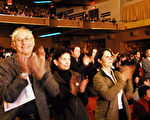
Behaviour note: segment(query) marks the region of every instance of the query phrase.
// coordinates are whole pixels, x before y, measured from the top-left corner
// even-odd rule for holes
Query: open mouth
[[[22,46],[22,49],[29,49],[31,47],[29,45],[26,45]]]

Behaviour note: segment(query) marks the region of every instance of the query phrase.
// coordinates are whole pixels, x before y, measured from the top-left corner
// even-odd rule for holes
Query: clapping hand
[[[81,81],[80,86],[80,91],[81,93],[85,92],[86,87],[88,83],[88,79],[85,79]]]
[[[133,74],[135,70],[135,65],[128,65],[130,66],[124,65],[126,66],[122,66],[120,67],[120,71],[122,74],[122,79],[126,81],[126,80],[131,79]]]
[[[83,58],[83,64],[87,66],[88,66],[90,62],[90,59],[86,54]]]
[[[46,71],[46,67],[45,62],[46,61],[45,58],[45,52],[43,47],[42,46],[35,52],[34,52],[30,58],[29,63],[30,68],[34,77],[36,77],[38,80],[42,79],[43,76]]]
[[[21,69],[21,72],[30,74],[30,70],[28,65],[29,57],[26,56],[22,54],[18,53],[16,59],[17,57],[17,62]]]
[[[77,81],[75,80],[76,78],[73,74],[70,80],[70,92],[74,95],[76,95],[78,90]]]

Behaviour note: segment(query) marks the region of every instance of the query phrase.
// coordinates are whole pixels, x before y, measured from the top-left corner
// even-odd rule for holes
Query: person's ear
[[[55,58],[53,61],[56,66],[58,66],[58,62]]]
[[[14,42],[11,42],[11,47],[16,50],[16,47]]]
[[[73,54],[73,50],[71,50],[71,54]]]
[[[100,59],[96,60],[100,63],[102,63]]]

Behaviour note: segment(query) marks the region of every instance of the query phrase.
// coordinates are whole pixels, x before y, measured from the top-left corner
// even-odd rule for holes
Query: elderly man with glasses
[[[3,120],[12,120],[17,117],[21,120],[49,120],[49,111],[47,103],[47,96],[54,97],[59,93],[59,87],[56,81],[54,80],[52,75],[48,64],[45,59],[45,53],[43,47],[40,47],[36,52],[32,52],[35,45],[34,37],[32,33],[31,33],[29,29],[22,27],[20,27],[15,30],[12,35],[12,39],[11,46],[17,51],[16,55],[7,58],[0,61],[0,93],[2,96],[4,101],[4,110],[3,107],[0,111],[0,118]],[[16,104],[20,104],[19,102],[22,98],[23,100],[21,101],[25,101],[24,97],[31,97],[31,95],[27,96],[27,92],[30,93],[32,92],[32,97],[31,99],[13,108],[12,105]],[[30,89],[27,90],[28,85],[30,85]]]

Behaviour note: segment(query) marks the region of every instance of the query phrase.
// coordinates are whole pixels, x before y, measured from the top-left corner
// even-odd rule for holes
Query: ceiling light
[[[34,1],[34,3],[42,4],[43,3],[52,3],[52,1]]]
[[[58,35],[62,34],[59,32],[55,33],[53,33],[49,34],[41,35],[38,37],[48,37]]]

